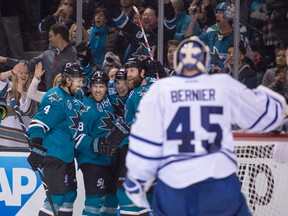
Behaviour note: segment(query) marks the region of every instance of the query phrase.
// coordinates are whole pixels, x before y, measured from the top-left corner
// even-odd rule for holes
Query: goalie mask
[[[204,44],[198,37],[194,36],[186,39],[185,39],[181,42],[180,43],[175,51],[173,61],[173,66],[177,74],[182,74],[184,69],[193,70],[199,70],[200,72],[207,73],[209,72],[211,62],[210,57],[210,51],[209,47]]]
[[[219,3],[215,9],[215,14],[219,12],[217,11],[222,11],[223,13],[223,18],[229,21],[233,21],[234,16],[235,12],[235,8],[234,3],[233,5],[230,1],[226,1],[226,2]]]
[[[103,71],[95,71],[90,77],[89,82],[91,87],[91,84],[105,84],[107,87],[109,80],[109,76]]]

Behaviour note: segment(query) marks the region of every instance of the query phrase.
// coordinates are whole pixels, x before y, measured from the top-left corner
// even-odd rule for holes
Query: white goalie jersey
[[[225,74],[208,75],[200,73],[192,77],[177,76],[162,79],[154,84],[140,102],[136,119],[131,129],[131,134],[129,138],[129,149],[126,162],[129,173],[133,178],[145,181],[150,181],[157,177],[172,188],[184,188],[192,184],[203,181],[208,178],[224,178],[237,171],[236,157],[234,151],[231,124],[236,124],[247,132],[268,132],[280,126],[285,115],[286,102],[280,95],[267,92],[260,88],[250,90],[244,85]]]

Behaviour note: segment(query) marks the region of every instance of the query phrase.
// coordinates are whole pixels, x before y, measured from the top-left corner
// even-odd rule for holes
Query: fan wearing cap
[[[218,4],[215,10],[215,13],[217,29],[213,31],[204,32],[199,35],[199,39],[203,41],[210,49],[211,55],[212,55],[210,72],[215,73],[215,70],[223,69],[223,68],[226,63],[228,48],[229,44],[233,43],[234,39],[233,24],[233,20],[235,12],[235,7],[232,3],[228,0],[219,4]],[[189,9],[189,13],[191,17],[191,20],[185,34],[185,38],[191,36],[196,21],[199,15],[199,9],[197,9],[197,6],[191,5]],[[245,37],[241,34],[242,39]],[[195,9],[196,6],[196,11]]]
[[[78,134],[76,140],[76,158],[83,175],[85,188],[85,206],[82,212],[82,215],[98,215],[94,212],[102,212],[106,215],[116,215],[117,212],[118,200],[116,196],[116,180],[117,180],[114,166],[116,165],[116,155],[123,139],[129,135],[127,131],[125,136],[118,129],[116,125],[113,108],[109,100],[107,91],[109,79],[108,75],[103,71],[98,70],[93,72],[89,79],[89,85],[91,96],[82,98],[86,109],[82,113],[80,120],[80,125]]]
[[[28,130],[28,135],[31,141],[32,151],[28,157],[28,161],[33,170],[35,170],[43,168],[43,173],[45,177],[45,182],[48,187],[56,210],[58,215],[67,215],[72,216],[73,212],[73,204],[76,198],[76,194],[77,185],[74,158],[74,151],[75,144],[74,140],[77,134],[77,130],[79,125],[80,114],[82,113],[83,105],[79,100],[75,98],[79,90],[82,86],[84,76],[84,72],[77,63],[67,63],[63,68],[61,73],[62,77],[62,83],[57,87],[50,89],[44,96],[40,103],[38,112],[30,123]],[[39,212],[40,216],[53,215],[49,202],[46,198],[42,207]]]

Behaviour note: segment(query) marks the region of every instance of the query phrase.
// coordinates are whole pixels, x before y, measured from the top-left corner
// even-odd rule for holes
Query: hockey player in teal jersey
[[[108,97],[107,90],[109,78],[105,72],[101,71],[95,71],[91,76],[89,80],[90,84],[91,97],[83,99],[83,102],[87,108],[85,112],[82,113],[79,129],[79,133],[76,139],[76,157],[79,167],[83,174],[86,195],[85,202],[85,207],[82,213],[84,215],[117,215],[118,200],[116,196],[116,185],[117,181],[115,169],[116,158],[116,154],[121,143],[124,137],[129,135],[127,130],[126,135],[119,134],[119,130],[115,127],[115,121],[113,109]]]
[[[33,147],[29,156],[28,161],[34,171],[42,167],[45,178],[45,182],[49,188],[54,206],[59,216],[72,216],[73,212],[73,204],[76,198],[76,193],[77,185],[74,161],[74,150],[75,144],[74,140],[77,134],[79,119],[83,104],[75,97],[82,85],[84,71],[75,63],[68,63],[63,67],[62,74],[62,85],[51,89],[46,93],[39,106],[39,110],[32,121],[28,129],[28,133]],[[40,216],[53,215],[51,208],[47,198],[39,212]]]
[[[131,91],[127,100],[126,103],[124,118],[126,124],[130,126],[133,122],[133,120],[137,110],[137,108],[142,97],[143,97],[150,87],[152,85],[153,81],[147,81],[146,77],[151,77],[156,78],[156,76],[157,72],[153,71],[147,70],[147,66],[149,65],[150,61],[144,56],[145,57],[141,56],[138,57],[129,59],[125,66],[126,71],[127,75],[128,84],[129,88]]]
[[[157,60],[153,61],[150,60],[144,56],[140,56],[138,57],[129,59],[125,66],[125,68],[127,75],[128,86],[131,91],[127,100],[126,103],[124,118],[126,124],[130,126],[133,122],[139,103],[141,99],[145,94],[156,79],[155,78],[160,74],[162,75],[164,70],[161,64]],[[118,189],[117,193],[119,200],[120,209],[121,215],[143,215],[148,213],[148,209],[136,207],[129,199],[126,195],[122,185]],[[121,152],[119,162],[119,167],[123,166],[121,173],[126,173],[125,158],[127,153],[127,149],[128,145],[121,147]],[[121,177],[123,183],[125,176]]]
[[[128,98],[129,90],[127,79],[127,73],[125,69],[126,68],[120,68],[115,74],[115,80],[113,81],[109,81],[108,87],[109,86],[108,90],[109,98],[114,109],[114,113],[117,121],[118,118],[122,120],[124,116],[124,111],[126,102]]]

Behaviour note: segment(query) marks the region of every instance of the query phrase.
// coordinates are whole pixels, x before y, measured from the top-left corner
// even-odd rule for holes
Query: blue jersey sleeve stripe
[[[130,149],[128,149],[129,152],[141,158],[148,160],[162,160],[162,157],[151,157],[145,156],[137,152]]]
[[[277,104],[275,105],[276,109],[275,107],[276,110],[275,117],[269,125],[262,130],[264,131],[268,128],[275,123],[278,118],[279,113],[277,112],[279,112],[277,108]]]
[[[172,163],[178,162],[186,160],[195,159],[195,158],[204,157],[212,154],[219,153],[223,154],[230,159],[232,163],[234,163],[237,167],[237,161],[235,160],[225,152],[224,153],[221,149],[221,151],[217,151],[212,153],[207,153],[199,155],[185,155],[185,157],[178,158],[163,164],[162,166],[158,168],[158,171]],[[231,152],[232,154],[234,153],[232,152]],[[179,156],[178,154],[177,156]]]
[[[270,104],[270,100],[267,96],[266,108],[264,112],[255,122],[252,126],[248,128],[250,130],[255,127],[266,114],[267,114],[269,105]]]
[[[131,134],[129,135],[135,139],[139,140],[148,144],[149,144],[160,147],[162,146],[162,143],[158,143],[145,139],[140,137],[133,134]]]

